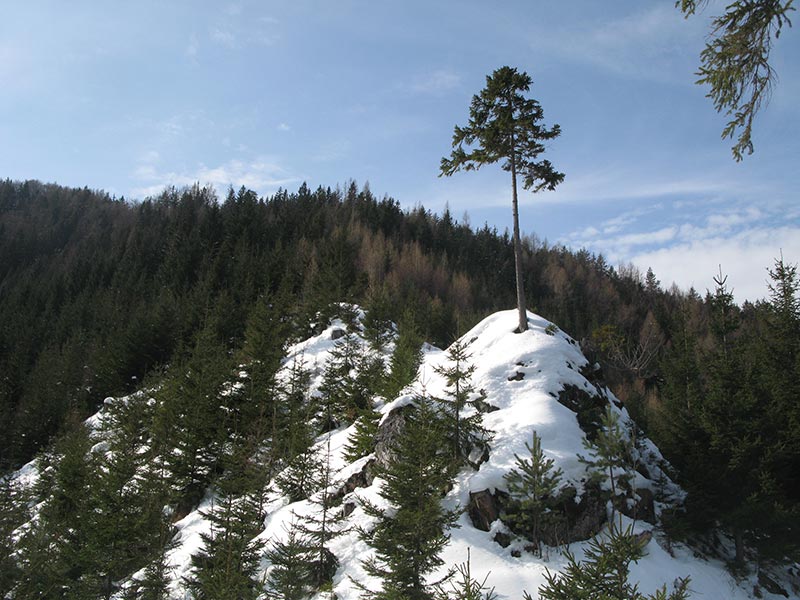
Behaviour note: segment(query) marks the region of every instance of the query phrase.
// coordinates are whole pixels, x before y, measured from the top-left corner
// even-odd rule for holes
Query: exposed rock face
[[[371,485],[374,478],[374,467],[376,461],[373,459],[366,462],[360,471],[353,473],[331,497],[335,501],[340,499],[358,488],[363,488]]]
[[[620,497],[619,502],[615,502],[615,507],[626,516],[638,520],[644,521],[652,525],[656,525],[656,519],[653,493],[649,489],[641,488],[636,490],[637,499],[630,503],[625,499]]]
[[[559,403],[576,413],[578,423],[581,428],[586,434],[589,440],[594,440],[601,426],[601,419],[608,401],[605,397],[597,395],[593,395],[581,388],[574,385],[567,385],[562,389],[557,398]]]
[[[382,422],[375,436],[375,450],[376,464],[381,467],[387,467],[394,454],[392,449],[395,445],[398,437],[404,428],[408,414],[416,408],[412,405],[405,405],[390,412]]]
[[[561,525],[542,528],[540,541],[551,546],[588,539],[600,531],[607,518],[606,511],[606,504],[598,487],[593,485],[588,485],[580,501],[576,503],[577,489],[571,486],[564,488],[557,498],[555,510],[563,513],[564,519]],[[507,494],[499,490],[493,493],[489,489],[471,493],[467,511],[474,526],[483,531],[489,531],[493,522],[502,517],[509,500]],[[498,543],[508,545],[507,535],[495,537]]]
[[[768,592],[775,595],[780,595],[788,598],[789,596],[788,592],[784,589],[773,579],[766,573],[763,570],[759,572],[758,580],[758,584]]]
[[[493,405],[486,402],[481,398],[471,401],[471,403],[478,411],[483,414],[494,412],[500,409]]]
[[[476,492],[471,492],[467,511],[475,527],[483,531],[489,531],[493,522],[499,518],[501,508],[498,499],[498,495],[492,493],[489,489]]]
[[[588,539],[598,533],[607,519],[606,503],[598,486],[590,483],[586,486],[579,502],[576,502],[577,492],[576,488],[569,486],[563,489],[559,495],[557,504],[563,508],[567,523],[566,530],[561,533],[553,532],[562,539],[554,538],[541,540],[550,545],[556,545],[560,543],[568,543]]]

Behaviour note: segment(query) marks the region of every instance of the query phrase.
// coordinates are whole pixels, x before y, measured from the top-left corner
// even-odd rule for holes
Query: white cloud
[[[600,22],[592,26],[579,29],[556,28],[536,30],[530,39],[537,51],[554,53],[569,60],[594,66],[618,75],[643,79],[692,85],[690,74],[705,36],[705,22],[702,18],[684,19],[679,10],[670,3],[659,4],[624,17]]]
[[[152,164],[141,164],[135,169],[134,177],[145,184],[131,191],[133,196],[144,197],[157,194],[168,186],[189,186],[195,183],[212,185],[222,197],[230,186],[236,188],[243,186],[263,194],[274,191],[279,187],[283,187],[299,182],[300,178],[291,175],[284,169],[267,158],[257,158],[249,161],[231,160],[221,165],[211,167],[201,164],[192,172],[161,172]]]
[[[706,197],[735,191],[742,192],[742,187],[730,179],[712,174],[701,174],[679,177],[670,177],[663,174],[640,168],[636,170],[609,167],[591,172],[581,171],[575,176],[569,176],[552,192],[537,195],[537,202],[545,202],[553,204],[593,204],[605,201],[666,198],[672,196],[692,196],[695,202],[698,197]]]
[[[350,153],[352,149],[352,143],[348,140],[344,139],[332,142],[323,143],[312,157],[312,160],[319,162],[328,162],[337,161],[346,158]]]
[[[184,51],[185,55],[189,58],[194,58],[197,56],[199,48],[199,43],[196,35],[192,34],[186,47]]]
[[[157,162],[160,158],[160,153],[156,150],[148,150],[141,155],[140,162],[147,164],[152,164]]]
[[[461,76],[453,71],[441,69],[418,78],[410,84],[410,90],[417,93],[439,95],[454,89],[460,85],[462,80]]]
[[[742,203],[725,208],[716,204],[695,203],[676,213],[671,203],[664,211],[654,207],[641,208],[623,213],[596,226],[585,227],[569,236],[568,246],[587,248],[594,252],[601,253],[612,263],[633,263],[643,271],[651,266],[666,288],[674,282],[684,290],[694,286],[700,293],[713,286],[712,278],[721,265],[724,273],[729,274],[729,281],[738,302],[763,298],[767,293],[765,268],[773,266],[774,259],[782,250],[788,262],[800,262],[800,226],[784,218],[786,212],[782,205],[764,203],[760,207]],[[667,217],[671,222],[657,226],[653,225]]]
[[[711,237],[684,242],[671,246],[632,255],[629,260],[644,270],[650,266],[665,286],[675,283],[684,290],[694,286],[701,294],[714,287],[712,278],[720,268],[728,275],[728,282],[739,304],[746,299],[753,301],[768,296],[766,269],[772,267],[777,256],[782,250],[786,261],[792,263],[800,262],[800,226],[786,226],[775,228],[762,227],[743,231],[727,237]]]
[[[291,130],[291,127],[286,123],[282,122],[278,124],[277,129],[278,131],[287,132]]]
[[[248,45],[272,46],[280,40],[280,34],[275,30],[280,21],[270,16],[251,17],[243,13],[241,6],[231,5],[225,12],[225,18],[221,19],[222,23],[212,27],[209,31],[209,37],[214,43],[232,49],[239,49]]]
[[[236,47],[237,43],[237,38],[232,32],[226,29],[215,28],[210,31],[210,38],[216,43],[232,48]]]

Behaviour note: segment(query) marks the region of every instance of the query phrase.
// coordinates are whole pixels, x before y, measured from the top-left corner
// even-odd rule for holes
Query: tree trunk
[[[739,527],[735,527],[734,530],[735,552],[735,561],[737,566],[741,567],[745,564],[743,530]]]
[[[526,306],[522,270],[522,252],[520,235],[517,184],[515,154],[513,146],[513,135],[512,138],[511,166],[512,178],[512,195],[513,217],[513,237],[515,264],[517,303],[519,320],[518,333],[525,332],[528,328]]]

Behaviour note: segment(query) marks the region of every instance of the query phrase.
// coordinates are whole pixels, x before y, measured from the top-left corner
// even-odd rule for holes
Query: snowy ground
[[[476,369],[472,378],[476,389],[485,391],[485,402],[499,409],[484,415],[483,424],[494,433],[489,459],[477,469],[463,468],[445,502],[450,508],[466,508],[470,492],[506,487],[503,477],[514,466],[516,453],[524,456],[534,428],[541,437],[544,451],[564,473],[563,482],[580,488],[586,476],[585,465],[578,461],[578,453],[585,455],[584,436],[572,411],[558,403],[556,396],[565,385],[573,385],[592,393],[598,390],[579,373],[587,362],[574,341],[543,318],[529,313],[530,330],[516,335],[516,310],[492,314],[463,337]],[[479,580],[486,576],[500,598],[521,599],[524,589],[537,599],[536,591],[544,582],[545,571],[559,571],[567,562],[559,549],[548,549],[543,560],[523,550],[518,558],[511,554],[522,547],[521,542],[504,548],[493,541],[495,530],[488,532],[477,530],[464,512],[442,556],[451,568],[471,557],[472,575]],[[721,563],[697,558],[690,549],[674,544],[671,553],[666,552],[657,532],[646,546],[646,556],[631,568],[631,581],[638,581],[642,592],[651,593],[666,583],[669,587],[677,578],[691,577],[691,598],[730,600],[753,598],[754,579],[735,582]],[[376,590],[379,585],[365,574],[361,562],[371,554],[370,548],[358,537],[356,526],[369,527],[369,521],[359,506],[348,518],[349,532],[335,539],[330,547],[341,563],[332,590],[340,600],[354,600],[362,596],[352,579]],[[177,523],[179,544],[169,557],[175,568],[175,589],[177,598],[180,579],[188,573],[191,555],[201,547],[200,535],[209,525],[200,513],[210,508],[215,499],[209,494],[199,508]],[[384,415],[407,403],[418,393],[442,397],[446,383],[436,369],[447,361],[446,352],[426,345],[424,360],[415,382],[398,397],[380,408]],[[334,331],[345,326],[336,321],[321,334],[291,348],[285,366],[288,371],[295,357],[301,357],[312,372],[312,389],[319,384],[324,366],[334,345]],[[285,498],[276,496],[269,503],[263,531],[258,537],[267,546],[271,539],[283,538],[293,517],[314,509],[308,501],[289,504]],[[332,462],[340,482],[361,469],[369,457],[348,465],[341,454],[352,428],[331,433]],[[369,487],[355,490],[344,501],[367,499],[381,505],[379,478]],[[656,448],[646,440],[643,460],[648,460],[653,474],[661,457]],[[652,530],[653,526],[623,518],[623,526],[632,525],[637,532]],[[586,543],[573,543],[569,550],[581,559]],[[653,487],[653,483],[638,474],[636,487]],[[615,407],[624,423],[628,418],[626,411]],[[24,469],[19,477],[32,478],[31,469]],[[270,566],[265,558],[261,563],[265,574]],[[680,497],[680,490],[671,485],[673,496]],[[764,598],[783,598],[762,591]],[[327,444],[324,435],[317,444]]]

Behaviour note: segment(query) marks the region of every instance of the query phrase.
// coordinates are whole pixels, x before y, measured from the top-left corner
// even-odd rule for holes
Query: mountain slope
[[[442,556],[446,565],[431,577],[438,580],[451,567],[470,558],[472,575],[480,581],[486,576],[500,598],[521,598],[524,589],[537,598],[536,590],[545,582],[546,571],[561,571],[565,566],[564,547],[546,547],[541,558],[532,553],[527,541],[514,535],[492,510],[501,510],[507,486],[504,476],[515,466],[515,455],[524,456],[533,431],[539,434],[545,454],[562,470],[561,491],[572,489],[577,494],[572,505],[591,521],[591,533],[606,534],[609,519],[644,536],[646,556],[631,568],[631,581],[638,581],[642,592],[649,593],[680,578],[691,577],[691,597],[710,599],[741,599],[753,597],[754,579],[736,582],[719,562],[698,558],[689,548],[673,543],[669,552],[662,531],[651,523],[666,504],[680,502],[683,493],[663,472],[664,459],[648,439],[638,439],[630,448],[636,468],[632,475],[640,511],[636,520],[602,502],[591,516],[592,490],[585,465],[577,456],[590,454],[584,442],[597,428],[597,408],[609,406],[627,432],[635,430],[625,410],[599,380],[597,370],[581,353],[576,342],[545,319],[529,313],[530,331],[515,335],[516,311],[503,311],[485,319],[461,338],[475,368],[471,381],[478,393],[483,425],[492,433],[487,456],[471,456],[477,468],[461,468],[443,501],[446,507],[462,511]],[[362,564],[374,551],[359,536],[358,528],[369,529],[374,520],[363,512],[364,500],[384,507],[380,477],[374,477],[373,464],[382,457],[372,454],[348,465],[343,451],[356,426],[336,429],[317,438],[316,445],[321,451],[330,446],[335,489],[341,489],[347,512],[345,532],[329,544],[340,563],[333,580],[332,592],[341,600],[353,600],[364,596],[355,582],[375,591],[381,584],[367,575]],[[440,371],[449,361],[448,352],[426,345],[416,380],[391,401],[377,403],[382,417],[379,435],[386,432],[420,395],[439,399],[446,395],[446,382]],[[203,545],[201,535],[209,531],[208,511],[215,509],[217,498],[212,487],[197,508],[177,522],[176,546],[168,555],[173,581],[171,589],[175,597],[183,597],[184,580],[192,574],[191,556]],[[318,335],[289,348],[281,376],[285,378],[298,359],[304,361],[311,371],[311,394],[318,394],[325,367],[346,325],[336,319]],[[292,503],[273,485],[266,501],[266,515],[261,533],[257,535],[258,546],[264,549],[286,536],[292,522],[319,509],[307,499]],[[569,549],[580,561],[587,546],[585,539],[568,544]],[[264,556],[259,565],[265,579],[272,566]],[[102,420],[102,412],[88,421],[95,426]],[[31,478],[29,467],[18,474],[18,478]],[[625,512],[635,514],[630,501]],[[780,597],[762,591],[764,598]],[[655,496],[651,509],[647,502]]]

